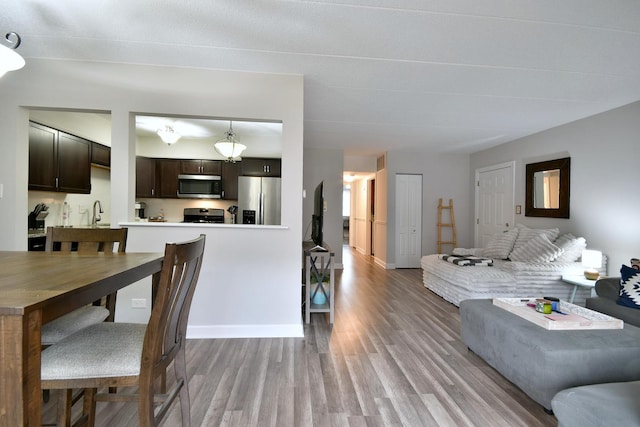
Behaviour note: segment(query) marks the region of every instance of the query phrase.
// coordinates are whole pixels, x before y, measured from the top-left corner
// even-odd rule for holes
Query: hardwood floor
[[[466,348],[460,340],[458,309],[423,287],[420,269],[383,270],[368,258],[346,248],[343,257],[344,268],[336,282],[335,326],[329,327],[323,314],[313,314],[311,325],[305,325],[305,338],[189,340],[187,344],[188,369],[190,377],[191,421],[193,426],[535,426],[555,426],[556,419]],[[98,426],[137,426],[137,416],[135,404],[98,403]],[[179,404],[174,404],[162,426],[180,426]],[[44,416],[52,417],[53,409],[50,402]]]

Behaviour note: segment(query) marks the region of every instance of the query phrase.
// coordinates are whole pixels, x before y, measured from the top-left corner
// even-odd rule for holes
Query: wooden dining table
[[[0,426],[41,426],[42,400],[40,381],[41,325],[47,322],[148,276],[153,276],[153,284],[158,282],[163,257],[163,253],[104,253],[86,254],[54,252],[40,252],[0,251]]]

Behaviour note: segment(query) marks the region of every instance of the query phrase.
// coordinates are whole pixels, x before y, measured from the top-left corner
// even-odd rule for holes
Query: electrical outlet
[[[135,298],[131,300],[131,307],[134,308],[146,308],[147,306],[146,299],[142,298],[138,299]]]

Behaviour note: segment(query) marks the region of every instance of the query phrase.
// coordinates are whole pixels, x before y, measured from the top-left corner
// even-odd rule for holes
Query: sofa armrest
[[[620,294],[620,277],[610,277],[608,278],[603,278],[596,281],[595,288],[596,292],[599,297],[601,297],[613,300],[617,300]]]

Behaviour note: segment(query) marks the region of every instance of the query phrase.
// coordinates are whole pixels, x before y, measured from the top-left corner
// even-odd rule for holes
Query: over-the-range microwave
[[[180,198],[216,199],[222,198],[222,184],[221,177],[216,175],[181,175],[177,176],[179,181],[177,196]]]

